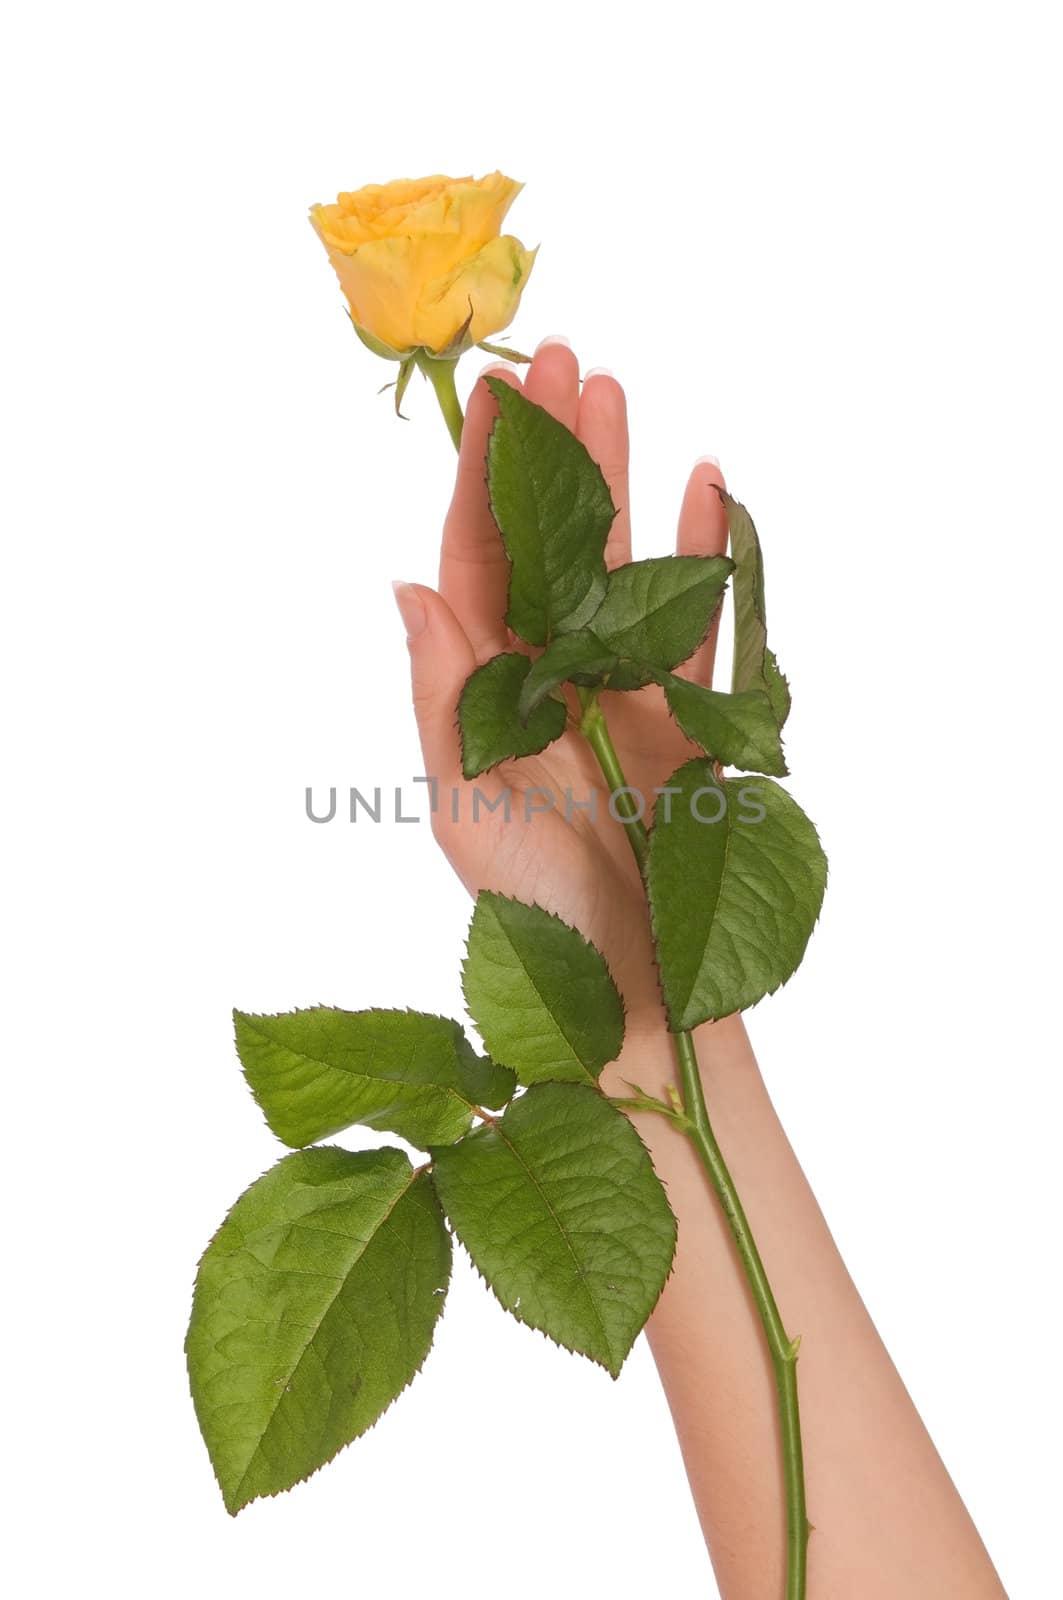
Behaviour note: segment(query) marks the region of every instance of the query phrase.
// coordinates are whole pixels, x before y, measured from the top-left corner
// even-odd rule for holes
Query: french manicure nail
[[[721,464],[719,460],[715,455],[709,454],[704,454],[697,458],[695,465],[707,465],[719,468]]]
[[[416,638],[425,628],[427,621],[427,612],[422,600],[414,587],[405,581],[395,580],[392,585],[398,610],[405,626],[408,640]]]
[[[549,345],[558,345],[571,350],[571,345],[569,339],[561,334],[551,334],[541,339],[536,347],[538,351]]]
[[[584,382],[588,381],[591,377],[601,376],[615,379],[615,373],[610,369],[603,366],[600,366],[589,369],[584,375]]]

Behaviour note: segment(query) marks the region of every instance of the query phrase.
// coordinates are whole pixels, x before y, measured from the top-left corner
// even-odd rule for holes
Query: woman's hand
[[[586,742],[573,725],[541,754],[509,761],[472,782],[463,779],[455,707],[468,674],[500,651],[529,650],[504,625],[510,567],[488,505],[485,461],[488,433],[498,408],[481,377],[469,400],[452,502],[444,525],[438,593],[422,585],[395,586],[409,638],[414,701],[427,774],[439,780],[433,831],[471,894],[485,888],[541,905],[575,926],[603,952],[625,998],[631,1031],[663,1026],[644,893],[623,828],[608,810],[608,791]],[[577,359],[565,343],[547,340],[538,347],[523,384],[524,393],[574,431],[603,470],[617,509],[605,556],[611,568],[632,560],[625,391],[611,375],[596,372],[581,383]],[[659,688],[603,696],[602,704],[628,783],[645,798],[648,818],[656,786],[663,785],[677,766],[697,752],[671,719]],[[714,485],[723,481],[717,466],[707,459],[695,465],[687,485],[678,524],[677,551],[683,554],[720,554],[726,549],[727,521]],[[711,683],[716,627],[682,672],[704,684]],[[510,368],[486,369],[516,386],[520,381]],[[510,791],[508,821],[501,800]],[[474,817],[474,792],[481,794]]]
[[[800,1380],[809,1509],[816,1528],[809,1549],[809,1594],[916,1600],[1003,1600],[1003,1590],[969,1517],[867,1315],[771,1105],[739,1016],[697,1029],[701,1071],[717,1137],[736,1178],[787,1328],[802,1333]],[[605,787],[587,743],[574,728],[538,756],[508,762],[471,784],[462,779],[455,709],[466,676],[497,652],[524,648],[504,627],[509,566],[486,500],[484,457],[495,404],[485,383],[477,382],[468,407],[454,496],[444,529],[439,591],[401,584],[397,593],[410,639],[414,698],[427,772],[440,782],[435,835],[470,891],[488,888],[543,905],[579,928],[605,955],[628,1003],[625,1053],[606,1070],[614,1093],[631,1081],[660,1096],[675,1074],[658,996],[644,895],[622,825],[607,813]],[[722,1595],[727,1600],[770,1600],[783,1591],[783,1509],[772,1367],[727,1224],[688,1140],[663,1117],[634,1114],[680,1223],[676,1265],[647,1329],[677,1430]],[[618,509],[606,553],[611,567],[630,560],[627,431],[623,390],[610,376],[594,373],[581,387],[576,358],[565,345],[549,341],[538,349],[523,387],[526,394],[576,431],[605,474]],[[648,798],[694,750],[671,721],[658,689],[602,697],[626,780]],[[688,479],[676,544],[681,553],[720,554],[727,534],[716,465],[700,461]],[[472,796],[476,787],[491,801],[511,789],[511,819],[484,811],[473,821]],[[684,671],[706,685],[711,680],[712,634]],[[584,801],[598,788],[598,812],[565,808],[565,800]]]

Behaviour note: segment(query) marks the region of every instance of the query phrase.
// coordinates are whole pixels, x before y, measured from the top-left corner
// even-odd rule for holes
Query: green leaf
[[[774,654],[767,646],[767,633],[763,557],[755,526],[746,508],[725,490],[717,488],[728,515],[731,551],[736,564],[733,587],[734,603],[734,640],[732,691],[736,693],[759,689],[767,694],[779,727],[784,725],[790,709],[789,689]]]
[[[779,776],[787,774],[778,726],[766,693],[756,690],[738,694],[729,694],[709,689],[666,673],[660,673],[657,678],[664,690],[669,707],[683,732],[723,765]]]
[[[776,656],[770,648],[766,648],[764,655],[764,678],[770,704],[778,726],[781,730],[787,719],[791,704],[791,698],[788,681],[778,665]]]
[[[354,1153],[325,1146],[287,1156],[240,1197],[206,1250],[199,1267],[186,1346],[193,1401],[226,1506],[233,1515],[252,1500],[284,1490],[311,1474],[372,1425],[417,1374],[428,1352],[450,1278],[450,1240],[426,1170],[418,1174],[396,1148]]]
[[[627,1118],[585,1084],[543,1084],[518,1097],[498,1121],[480,1126],[459,1145],[433,1152],[432,1178],[441,1202],[455,1232],[502,1305],[516,1317],[570,1350],[586,1355],[616,1375],[657,1300],[671,1268],[676,1240],[675,1221],[644,1146]]]
[[[500,1106],[511,1097],[516,1084],[511,1073],[476,1054],[456,1021],[411,1011],[387,1010],[349,1011],[318,1007],[269,1017],[234,1012],[238,1053],[253,1093],[274,1133],[291,1146],[307,1145],[356,1123],[393,1132],[422,1148],[459,1139],[471,1125],[474,1106]]]
[[[512,1069],[524,1085],[550,1080],[594,1083],[603,1066],[620,1055],[624,1034],[624,1006],[602,956],[578,931],[541,908],[485,891],[479,894],[470,928],[467,955],[462,971],[466,1005],[493,1058]]]
[[[488,442],[488,489],[491,508],[512,566],[506,622],[522,639],[543,646],[557,633],[576,631],[590,620],[606,590],[604,547],[616,511],[602,472],[572,432],[506,381],[488,376],[486,381],[500,408]]]
[[[593,633],[626,664],[610,677],[609,688],[617,689],[639,687],[651,677],[639,667],[669,670],[689,658],[705,639],[734,564],[725,557],[678,556],[658,558],[623,565],[610,573],[605,597],[593,620]]]
[[[822,905],[827,866],[814,826],[789,794],[768,779],[738,778],[715,782],[710,764],[699,758],[683,765],[669,780],[670,795],[661,795],[650,839],[647,880],[662,988],[672,1030],[679,1031],[747,1008],[782,985],[798,967]]]
[[[598,684],[617,665],[617,656],[590,631],[583,629],[574,633],[559,635],[534,663],[523,684],[518,707],[520,716],[527,719],[544,698],[565,682],[571,681],[584,684]]]
[[[558,700],[545,699],[523,720],[519,709],[521,692],[533,664],[526,656],[515,652],[497,655],[470,675],[463,688],[458,707],[464,777],[472,779],[505,759],[538,753],[554,741],[565,729],[567,714],[566,706]]]

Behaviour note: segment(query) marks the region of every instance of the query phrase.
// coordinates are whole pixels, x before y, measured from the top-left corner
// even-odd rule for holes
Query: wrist
[[[605,1094],[621,1097],[631,1093],[630,1085],[636,1085],[650,1095],[667,1101],[669,1086],[678,1088],[679,1080],[673,1037],[668,1030],[663,1008],[659,1006],[628,1015],[623,1049],[616,1060],[605,1067],[599,1080]],[[693,1033],[702,1079],[708,1096],[712,1095],[714,1082],[739,1074],[744,1078],[759,1078],[759,1070],[741,1015],[737,1013],[721,1020],[700,1025]]]

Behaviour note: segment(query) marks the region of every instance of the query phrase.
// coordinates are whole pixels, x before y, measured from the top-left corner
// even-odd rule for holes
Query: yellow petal
[[[476,181],[455,181],[442,193],[427,200],[407,215],[402,230],[411,237],[445,233],[461,240],[462,246],[460,256],[456,252],[454,264],[461,258],[469,258],[500,233],[504,218],[522,185],[497,173]]]
[[[414,325],[414,314],[419,288],[416,263],[411,256],[411,241],[402,239],[380,239],[364,244],[351,253],[329,247],[329,256],[348,301],[355,322],[397,352],[406,352],[418,343]]]
[[[537,252],[525,250],[519,240],[507,235],[490,241],[472,258],[441,279],[428,285],[415,314],[414,331],[417,342],[432,350],[445,349],[473,309],[469,332],[470,341],[477,342],[507,327],[513,319]]]
[[[382,185],[368,185],[357,191],[339,195],[337,203],[342,212],[358,222],[370,237],[389,237],[401,232],[405,217],[420,206],[446,191],[454,183],[470,180],[454,180],[442,175],[434,175],[426,178],[413,180],[401,179]]]
[[[511,318],[533,258],[515,239],[498,237],[505,215],[523,185],[497,171],[478,179],[435,176],[414,180],[400,180],[339,195],[334,205],[312,207],[310,219],[325,245],[358,326],[393,349],[406,350],[421,342],[433,349],[443,349],[466,318],[473,299],[475,338],[504,326]]]
[[[345,213],[338,204],[311,206],[310,221],[327,249],[333,248],[352,252],[359,245],[373,236],[355,217]]]

